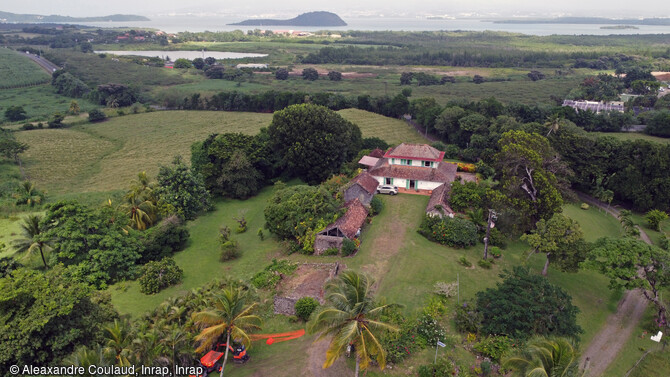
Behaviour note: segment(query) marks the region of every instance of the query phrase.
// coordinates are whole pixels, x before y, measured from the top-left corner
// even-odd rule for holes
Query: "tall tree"
[[[240,288],[226,288],[218,295],[213,298],[213,308],[198,312],[193,314],[192,318],[194,322],[203,327],[202,332],[194,340],[201,342],[196,352],[203,352],[209,349],[223,337],[225,336],[226,342],[226,348],[220,376],[223,376],[231,343],[231,339],[240,339],[247,348],[250,344],[250,339],[247,332],[254,329],[260,329],[262,322],[261,318],[251,314],[257,304],[255,303],[247,304],[248,297],[248,293]]]
[[[498,197],[501,207],[517,215],[519,220],[517,226],[522,230],[531,229],[535,223],[541,219],[549,219],[555,212],[560,212],[563,202],[562,193],[568,192],[568,183],[567,178],[571,173],[561,160],[560,156],[550,145],[547,139],[538,134],[512,130],[504,133],[499,142],[500,151],[493,157],[500,175],[501,191],[502,195]]]
[[[546,276],[550,262],[556,264],[565,272],[567,271],[576,272],[579,267],[579,263],[585,260],[587,249],[586,244],[583,238],[583,233],[579,224],[575,221],[559,213],[552,216],[549,220],[542,219],[536,223],[536,228],[529,233],[522,236],[521,239],[529,243],[532,248],[534,253],[541,253],[546,254],[546,261],[542,271],[542,275]]]
[[[539,337],[530,340],[520,349],[513,354],[508,356],[503,359],[502,364],[504,368],[514,370],[519,377],[547,377],[551,376],[570,377],[581,377],[585,373],[579,369],[579,354],[577,349],[571,340],[564,338],[549,338]]]
[[[299,104],[290,106],[274,113],[272,122],[268,129],[269,137],[272,148],[280,160],[279,165],[292,175],[300,178],[311,184],[319,183],[338,171],[343,163],[347,162],[357,154],[360,149],[362,141],[361,132],[357,126],[341,117],[340,115],[325,107],[311,104]]]
[[[365,275],[349,270],[342,273],[337,280],[330,282],[326,288],[329,305],[323,308],[308,325],[308,330],[313,333],[320,332],[320,338],[332,336],[323,367],[328,368],[347,351],[348,347],[353,347],[356,355],[356,363],[355,376],[358,377],[360,369],[366,370],[373,356],[381,369],[385,369],[386,359],[386,353],[379,341],[377,331],[384,330],[398,331],[394,326],[380,321],[378,319],[383,310],[395,305],[390,304],[378,305],[371,293],[373,281]]]
[[[199,211],[211,209],[210,197],[208,192],[205,188],[202,178],[199,174],[192,172],[184,163],[181,156],[176,156],[173,161],[171,166],[161,166],[157,178],[158,182],[158,186],[155,192],[160,199],[159,204],[165,212],[178,214],[188,220],[194,219]]]
[[[30,257],[38,252],[44,265],[45,271],[48,267],[44,252],[50,250],[51,250],[48,240],[38,238],[42,231],[40,224],[42,217],[39,215],[30,215],[25,218],[21,224],[22,237],[14,241],[14,247],[17,253],[24,254],[24,257]]]
[[[660,297],[661,290],[670,286],[670,251],[648,244],[630,237],[618,239],[604,238],[597,241],[594,249],[589,253],[587,265],[599,271],[610,279],[610,289],[640,289],[644,296],[657,307],[657,323],[661,326],[668,326],[667,317],[667,307]]]

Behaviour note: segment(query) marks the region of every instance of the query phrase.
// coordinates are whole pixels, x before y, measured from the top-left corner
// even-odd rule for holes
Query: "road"
[[[31,54],[26,54],[23,51],[22,55],[26,56],[35,62],[39,65],[47,72],[52,75],[54,71],[60,68],[61,67],[59,67],[53,63],[39,56]]]
[[[587,376],[592,377],[601,376],[612,362],[616,359],[620,351],[632,335],[635,328],[641,319],[649,303],[639,290],[625,291],[621,300],[618,304],[616,312],[610,315],[605,324],[595,336],[582,355],[581,363],[587,368]],[[580,200],[594,206],[601,208],[614,217],[618,218],[620,211],[583,193],[577,193]],[[641,239],[647,243],[653,244],[646,233],[638,227]]]

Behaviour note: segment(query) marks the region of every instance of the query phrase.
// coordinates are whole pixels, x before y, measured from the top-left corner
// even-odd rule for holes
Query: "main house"
[[[403,143],[389,150],[380,158],[366,156],[359,162],[370,167],[367,172],[383,185],[394,185],[398,187],[400,192],[413,192],[431,195],[435,189],[444,184],[449,185],[456,179],[457,165],[443,161],[444,153],[426,144],[415,144]]]

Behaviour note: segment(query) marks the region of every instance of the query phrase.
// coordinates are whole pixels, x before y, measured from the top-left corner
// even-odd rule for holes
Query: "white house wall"
[[[390,165],[410,166],[417,167],[425,167],[423,164],[424,160],[417,160],[413,159],[410,161],[412,161],[411,165],[404,164],[400,164],[402,159],[398,158],[389,158],[391,159],[388,159]],[[433,161],[433,168],[437,168],[439,162],[437,162]]]
[[[435,182],[423,181],[419,181],[418,184],[418,188],[424,190],[433,190],[443,184],[445,183],[441,182]]]

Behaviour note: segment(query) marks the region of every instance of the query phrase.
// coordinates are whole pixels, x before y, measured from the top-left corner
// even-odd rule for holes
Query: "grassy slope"
[[[103,123],[78,125],[71,128],[55,130],[49,129],[20,132],[16,134],[19,140],[29,144],[30,148],[25,154],[25,163],[29,176],[41,186],[57,194],[73,192],[102,192],[126,188],[139,171],[147,171],[150,176],[156,175],[160,164],[168,164],[176,154],[180,154],[188,161],[190,157],[190,147],[193,142],[203,140],[212,133],[237,132],[256,134],[260,129],[270,124],[272,115],[259,113],[196,111],[171,111],[146,113],[113,118]],[[378,135],[390,143],[405,141],[422,142],[423,138],[401,121],[358,110],[342,110],[342,115],[360,126],[364,137]]]
[[[50,81],[50,75],[43,70],[40,66],[22,54],[13,50],[5,48],[0,49],[0,89],[20,87],[44,83]]]
[[[23,106],[28,117],[43,121],[47,120],[50,115],[56,112],[66,113],[73,98],[62,96],[54,92],[53,87],[49,84],[44,84],[25,88],[7,89],[0,90],[0,112],[4,113],[5,109],[10,106]],[[86,100],[81,98],[76,99],[82,111],[88,111],[96,107],[95,105]]]

